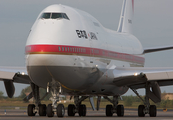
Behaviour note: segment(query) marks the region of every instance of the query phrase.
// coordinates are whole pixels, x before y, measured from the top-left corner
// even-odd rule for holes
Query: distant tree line
[[[1,90],[0,93],[0,99],[3,99],[4,98],[3,94],[4,94]]]
[[[131,105],[135,102],[141,102],[141,101],[138,96],[134,96],[130,95],[131,96],[122,96],[122,101],[124,101],[124,105],[127,106],[133,106]]]

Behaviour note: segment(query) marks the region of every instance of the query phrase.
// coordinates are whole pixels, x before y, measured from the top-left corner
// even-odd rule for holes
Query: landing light
[[[138,74],[139,73],[134,73],[134,76],[137,76]]]
[[[25,73],[23,72],[20,74],[25,75]]]

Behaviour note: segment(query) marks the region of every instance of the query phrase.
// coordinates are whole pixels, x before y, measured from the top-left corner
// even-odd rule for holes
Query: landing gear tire
[[[138,110],[138,116],[140,117],[144,117],[145,116],[144,112],[145,106],[143,105],[139,105]]]
[[[112,109],[113,111],[113,106],[111,105],[107,105],[106,108],[106,116],[110,116],[108,117],[113,116],[113,112]]]
[[[57,116],[59,117],[63,117],[65,113],[64,105],[62,104],[58,104],[57,109]]]
[[[79,116],[86,116],[86,105],[83,104],[79,106]]]
[[[71,104],[69,104],[68,107],[68,116],[75,116],[75,105]]]
[[[28,111],[28,116],[35,116],[35,105],[33,104],[29,104],[28,106],[27,113]]]
[[[156,117],[157,113],[157,109],[155,105],[150,105],[149,111],[150,117]]]
[[[49,117],[53,117],[54,116],[54,112],[53,109],[52,104],[48,104],[46,112],[47,112],[47,116]]]
[[[40,104],[39,107],[39,116],[46,116],[46,105],[44,104]]]
[[[118,105],[117,108],[117,116],[121,117],[124,116],[124,106],[122,105]]]

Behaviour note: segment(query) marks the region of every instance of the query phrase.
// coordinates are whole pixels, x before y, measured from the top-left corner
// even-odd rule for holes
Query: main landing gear
[[[78,112],[79,116],[86,116],[86,105],[82,104],[81,105],[82,101],[83,101],[87,98],[89,97],[87,96],[78,97],[80,96],[74,96],[74,101],[75,105],[73,104],[69,104],[68,107],[68,116],[75,116],[76,112],[77,114]]]
[[[53,104],[49,104],[47,107],[47,116],[49,117],[53,117],[54,115],[54,113],[55,111],[58,117],[63,117],[65,113],[65,109],[63,104],[57,104],[59,105],[55,108],[51,105]]]
[[[118,105],[118,96],[113,96],[113,100],[110,99],[106,96],[104,96],[104,98],[111,102],[113,105],[107,105],[106,108],[106,116],[110,116],[108,117],[113,116],[114,113],[117,113],[117,116],[121,117],[124,116],[124,106],[122,105]]]
[[[34,116],[37,114],[35,113],[39,113],[40,116],[46,116],[46,105],[45,104],[41,104],[41,101],[39,95],[39,87],[33,83],[31,83],[32,93],[31,93],[35,100],[35,104],[29,104],[27,109],[28,115],[29,116]]]
[[[28,113],[28,116],[35,116],[38,111],[39,115],[40,116],[46,116],[46,105],[44,104],[40,104],[37,109],[36,106],[33,104],[29,104],[28,107],[28,111],[27,109]]]
[[[151,86],[152,84],[146,83],[146,93],[144,101],[140,96],[136,90],[131,88],[134,93],[143,101],[144,105],[139,105],[138,108],[138,116],[141,117],[145,117],[146,114],[149,114],[151,118],[152,117],[156,117],[157,115],[157,109],[155,105],[150,105],[149,99],[152,99],[155,103],[160,102],[161,98],[160,97],[160,89],[158,89],[159,88],[159,87],[156,86],[159,85],[157,83],[153,83],[153,84],[155,88],[157,87],[154,91],[154,88]],[[153,91],[150,91],[150,87],[152,87]]]
[[[29,94],[25,99],[27,100],[31,98],[33,96],[35,100],[35,104],[29,104],[28,107],[28,116],[35,116],[37,112],[40,116],[44,116],[53,117],[54,115],[54,113],[56,113],[58,117],[63,117],[65,113],[65,109],[63,104],[57,104],[57,103],[59,100],[59,94],[63,93],[62,92],[61,85],[57,82],[53,80],[52,81],[52,82],[48,84],[47,91],[47,92],[52,94],[52,97],[49,99],[53,102],[52,103],[47,106],[47,108],[45,104],[41,104],[41,101],[39,95],[39,87],[33,83],[31,83],[32,93]],[[139,117],[143,117],[147,114],[149,114],[151,118],[152,117],[156,117],[157,113],[157,109],[155,105],[150,105],[149,100],[150,99],[154,102],[156,103],[161,101],[161,93],[160,88],[157,82],[153,82],[151,83],[146,83],[145,87],[146,93],[145,99],[143,100],[140,96],[135,89],[136,88],[131,88],[136,95],[143,101],[144,105],[139,105],[138,110],[138,115]],[[74,96],[74,104],[72,104],[68,105],[68,116],[75,116],[76,112],[77,114],[78,112],[79,116],[86,116],[86,105],[81,103],[83,101],[89,97],[90,102],[93,109],[95,111],[94,102],[91,96],[84,96],[78,97],[80,96]],[[118,105],[118,97],[120,96],[113,96],[113,99],[108,98],[107,96],[102,96],[113,104],[106,105],[106,116],[113,116],[114,112],[115,113],[120,117],[124,116],[124,106],[122,105]],[[100,100],[101,100],[101,96],[98,96],[97,103],[97,110],[99,110]],[[42,98],[43,99],[47,94]]]

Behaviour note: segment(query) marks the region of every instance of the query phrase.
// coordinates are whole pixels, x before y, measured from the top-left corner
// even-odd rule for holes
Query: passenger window
[[[61,47],[59,47],[59,51],[61,51]]]

